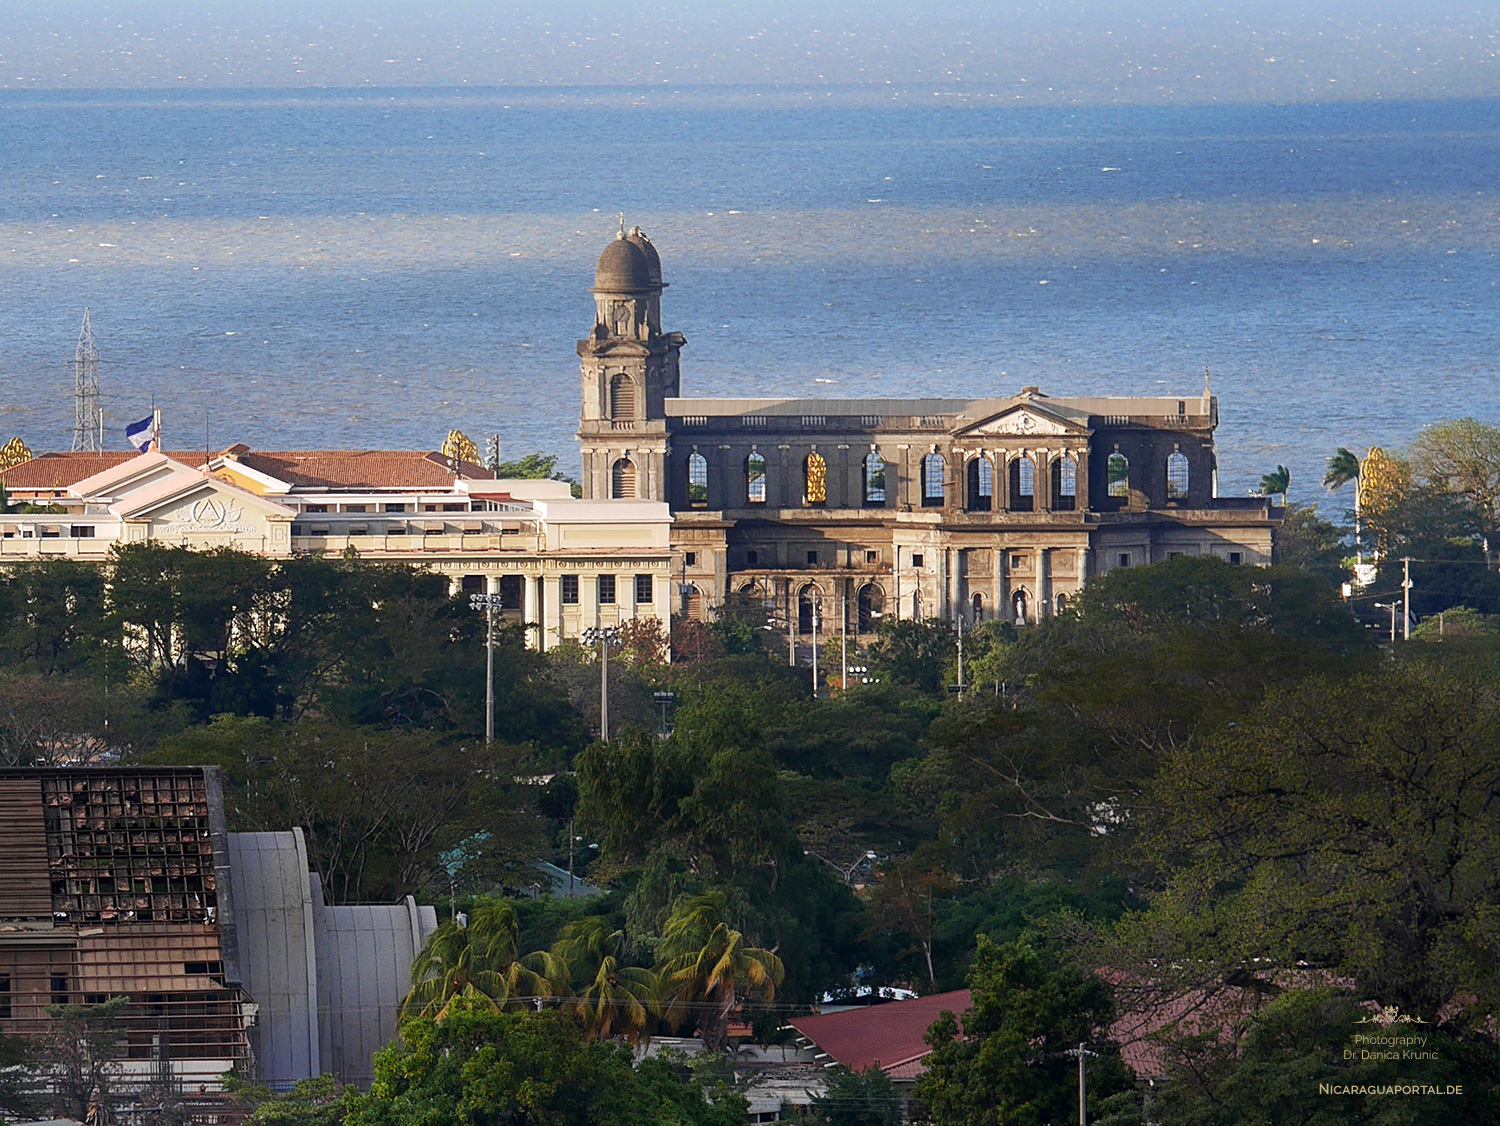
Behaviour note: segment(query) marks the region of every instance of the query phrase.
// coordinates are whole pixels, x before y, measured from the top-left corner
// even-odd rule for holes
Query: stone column
[[[597,576],[579,574],[579,621],[582,628],[597,627],[600,623],[597,596]]]
[[[562,619],[560,601],[559,578],[554,575],[546,575],[541,580],[541,602],[543,626],[544,648],[554,648],[562,639]]]
[[[1050,511],[1052,505],[1051,480],[1051,463],[1052,453],[1049,449],[1035,451],[1036,470],[1035,493],[1035,509],[1040,512]]]
[[[1089,456],[1086,448],[1077,452],[1076,493],[1075,506],[1078,511],[1086,511],[1089,507]]]
[[[545,637],[541,628],[541,580],[540,576],[522,575],[523,595],[523,620],[526,627],[526,638],[528,647],[540,650],[545,650]]]
[[[1053,589],[1051,569],[1051,548],[1039,548],[1037,554],[1037,619],[1051,615],[1053,611]]]
[[[993,454],[993,462],[995,466],[995,484],[993,502],[995,510],[1001,511],[1008,510],[1010,506],[1009,483],[1009,467],[1004,450],[996,450]]]

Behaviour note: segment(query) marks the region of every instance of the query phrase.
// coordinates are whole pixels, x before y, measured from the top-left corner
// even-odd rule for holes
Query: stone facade
[[[816,611],[824,631],[836,631],[841,612],[852,635],[872,631],[883,616],[1030,622],[1064,608],[1090,575],[1185,554],[1214,554],[1236,564],[1268,564],[1281,511],[1264,498],[1218,498],[1214,442],[1219,404],[1208,388],[1182,396],[1053,398],[1030,386],[1012,395],[978,399],[697,399],[681,397],[678,359],[684,338],[661,330],[662,265],[649,240],[637,227],[607,246],[595,271],[595,327],[578,345],[584,393],[580,425],[585,497],[665,500],[673,512],[674,613],[704,618],[733,594],[748,594],[781,608],[793,632],[810,633]]]

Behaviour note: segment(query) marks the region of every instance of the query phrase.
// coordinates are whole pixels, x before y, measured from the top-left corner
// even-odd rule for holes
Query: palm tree
[[[1282,507],[1286,506],[1290,480],[1290,470],[1284,465],[1278,465],[1273,472],[1263,475],[1259,488],[1260,494],[1268,497],[1278,495],[1282,496]]]
[[[476,907],[466,921],[462,916],[443,922],[430,938],[411,965],[412,988],[400,1007],[401,1022],[417,1017],[443,1018],[454,998],[485,999],[495,1011],[516,999],[545,994],[548,985],[544,978],[517,958],[518,921],[513,906],[503,902]]]
[[[1354,523],[1356,554],[1356,563],[1362,563],[1360,478],[1362,466],[1359,458],[1347,448],[1339,447],[1329,459],[1323,482],[1324,488],[1332,492],[1351,482],[1355,483],[1354,506]]]
[[[696,1010],[696,1025],[707,1049],[714,1052],[725,1046],[729,1018],[742,997],[756,997],[769,1002],[785,974],[782,962],[774,952],[749,945],[742,933],[729,925],[724,894],[717,892],[681,898],[666,922],[659,951],[662,960],[658,970],[667,999],[664,1016],[675,1024],[683,1024]]]
[[[563,927],[550,952],[544,956],[548,975],[561,993],[566,990],[570,998],[565,1004],[579,1017],[588,1038],[608,1038],[619,1034],[634,1044],[647,1035],[660,1010],[658,977],[649,969],[630,965],[624,960],[625,935],[622,930],[612,929],[607,918],[591,916],[572,921]]]

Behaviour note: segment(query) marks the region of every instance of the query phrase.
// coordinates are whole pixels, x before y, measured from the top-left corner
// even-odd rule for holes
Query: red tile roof
[[[897,1078],[911,1078],[921,1070],[913,1064],[931,1050],[922,1037],[943,1011],[951,1011],[960,1017],[971,1005],[970,991],[960,990],[903,1001],[897,1001],[833,1013],[800,1018],[790,1022],[798,1032],[839,1063],[855,1071],[878,1067]]]
[[[450,486],[454,478],[446,460],[440,453],[423,451],[248,451],[241,445],[234,457],[240,464],[298,487],[344,489],[438,488]],[[60,490],[140,455],[133,451],[107,451],[103,452],[61,452],[44,454],[0,473],[0,478],[11,491]],[[204,464],[203,452],[168,452],[166,456],[196,469]],[[466,462],[461,469],[466,479],[494,480],[494,471]]]
[[[0,478],[10,490],[64,489],[87,478],[140,456],[135,450],[130,451],[74,452],[47,453],[0,472]],[[194,468],[200,467],[204,461],[203,453],[170,452],[165,456]]]
[[[451,485],[454,477],[446,459],[440,453],[419,451],[251,451],[238,454],[235,460],[249,468],[287,482],[295,487],[322,487],[340,489],[438,488]],[[465,462],[461,469],[466,479],[495,479],[493,471]]]

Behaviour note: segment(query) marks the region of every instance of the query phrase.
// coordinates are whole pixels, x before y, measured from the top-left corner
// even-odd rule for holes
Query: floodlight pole
[[[619,632],[618,627],[592,627],[583,631],[582,638],[588,645],[599,644],[601,651],[600,726],[601,741],[608,743],[609,739],[608,684],[608,653],[610,645],[617,639]]]
[[[484,611],[486,615],[486,747],[492,745],[494,737],[494,638],[495,612],[503,608],[503,600],[499,593],[472,594],[470,601],[471,609]]]
[[[841,606],[841,663],[842,667],[841,676],[841,692],[847,692],[848,664],[848,645],[847,628],[848,622],[847,589],[841,596],[840,602]]]
[[[1403,640],[1410,640],[1410,593],[1413,585],[1410,576],[1410,558],[1406,556],[1403,560]]]

